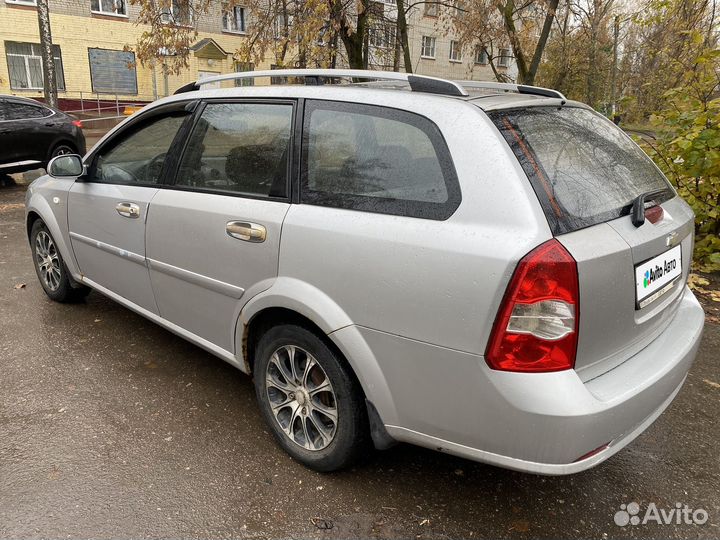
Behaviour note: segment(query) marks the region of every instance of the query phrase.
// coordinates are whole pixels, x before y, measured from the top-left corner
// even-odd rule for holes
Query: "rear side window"
[[[426,118],[408,112],[368,105],[332,102],[307,101],[304,117],[302,202],[365,211],[441,220],[448,218],[459,205],[460,191],[455,171],[446,145],[437,127]]]
[[[5,111],[5,116],[7,120],[14,120],[46,117],[50,115],[51,111],[43,107],[34,105],[14,102],[6,102]]]
[[[562,234],[614,219],[629,213],[633,200],[638,196],[649,191],[668,188],[667,199],[674,195],[664,177],[639,147],[622,131],[605,118],[590,110],[572,107],[533,107],[529,108],[491,113],[491,117],[525,170],[542,205],[554,234]]]

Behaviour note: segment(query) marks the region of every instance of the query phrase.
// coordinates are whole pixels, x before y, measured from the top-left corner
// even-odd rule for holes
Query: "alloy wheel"
[[[35,256],[37,265],[42,279],[49,290],[56,291],[60,285],[61,275],[61,269],[59,255],[53,240],[48,233],[44,231],[40,231],[36,236],[35,245]]]
[[[296,444],[307,450],[316,451],[326,448],[333,440],[337,431],[338,413],[336,396],[331,383],[326,373],[314,357],[304,349],[293,345],[279,347],[272,355],[267,365],[265,377],[267,397],[273,416],[286,436]]]

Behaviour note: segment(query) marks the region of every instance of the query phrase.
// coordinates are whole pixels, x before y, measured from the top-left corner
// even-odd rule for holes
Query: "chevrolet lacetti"
[[[379,448],[407,442],[503,467],[544,474],[567,474],[587,469],[612,456],[645,430],[678,394],[696,353],[704,322],[704,313],[686,283],[693,250],[693,213],[650,160],[621,130],[591,109],[552,90],[511,84],[459,82],[389,72],[289,70],[225,75],[193,83],[141,110],[108,133],[86,156],[58,156],[27,192],[27,230],[38,278],[49,298],[61,302],[79,300],[92,288],[252,375],[260,411],[280,445],[294,458],[315,470],[330,471],[349,465],[372,445]],[[250,87],[246,81],[270,75],[295,84]],[[202,90],[200,86],[225,80],[238,86]]]

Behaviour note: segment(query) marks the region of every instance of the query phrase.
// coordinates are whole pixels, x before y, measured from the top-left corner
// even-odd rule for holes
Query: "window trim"
[[[115,17],[125,19],[129,19],[128,6],[127,2],[123,3],[125,10],[125,14],[115,13],[110,11],[96,10],[90,9],[91,13],[99,15]],[[102,8],[103,1],[112,1],[110,0],[98,0],[101,7]]]
[[[437,53],[437,40],[435,36],[421,35],[421,53],[420,57],[424,59],[430,59],[435,60]],[[426,38],[433,40],[433,45],[432,49],[433,55],[431,56],[424,54],[425,47],[424,42]]]
[[[449,62],[454,63],[462,63],[462,51],[458,40],[450,40],[449,55]],[[453,59],[453,53],[457,53],[457,57]]]
[[[178,147],[187,136],[187,129],[190,122],[199,107],[196,100],[174,102],[151,109],[130,120],[89,153],[83,161],[87,166],[87,172],[75,180],[81,182],[105,185],[127,185],[140,187],[159,188],[165,187],[168,175],[176,169]],[[158,181],[157,183],[143,183],[137,182],[129,183],[96,181],[94,178],[97,166],[97,159],[100,153],[108,149],[112,149],[125,139],[141,129],[154,119],[158,117],[165,117],[173,114],[187,114],[185,120],[181,125],[172,141]]]
[[[246,6],[242,5],[236,5],[232,6],[232,15],[236,14],[235,13],[235,9],[243,9],[242,23],[243,22],[243,30],[234,30],[225,27],[226,19],[225,15],[227,15],[225,11],[227,2],[221,2],[221,28],[223,33],[227,33],[237,35],[247,35],[247,10]]]
[[[5,0],[5,4],[24,6],[33,7],[37,7],[37,0]]]
[[[40,43],[28,42],[20,42],[12,40],[6,40],[3,42],[8,72],[8,83],[12,91],[25,92],[39,92],[43,91],[43,86],[37,87],[30,86],[23,88],[16,88],[12,85],[12,81],[8,56],[24,58],[25,69],[28,85],[30,84],[31,80],[27,58],[40,58],[40,69],[43,81],[45,80],[44,67],[42,63],[42,56],[26,55],[9,52],[7,47],[8,43],[23,44],[40,47]],[[53,62],[55,66],[57,91],[63,93],[67,91],[65,81],[65,68],[62,58],[62,49],[58,44],[52,43],[53,52],[57,48],[58,53],[57,58],[53,53]],[[60,66],[60,70],[62,77],[58,77],[58,61]]]
[[[192,3],[192,0],[187,0],[188,8],[188,22],[179,22],[175,21],[175,17],[172,10],[175,3],[183,0],[170,0],[169,10],[161,12],[161,24],[178,27],[190,28],[194,27],[195,20]]]
[[[440,128],[431,120],[425,116],[411,111],[385,106],[353,102],[308,99],[305,101],[303,114],[299,182],[299,203],[369,213],[392,215],[403,217],[445,221],[455,213],[462,200],[462,193],[454,163],[446,140]],[[399,121],[420,129],[429,139],[436,154],[448,195],[447,201],[442,203],[406,200],[312,191],[308,188],[308,165],[309,127],[313,110],[326,110],[362,114]]]
[[[498,58],[498,62],[497,66],[500,67],[506,68],[510,67],[510,62],[512,58],[512,53],[511,49],[507,48],[501,48],[498,52],[499,56]],[[503,54],[504,50],[508,54]]]
[[[175,190],[236,197],[247,199],[290,203],[293,197],[299,165],[298,160],[298,132],[296,128],[302,115],[302,105],[301,100],[283,98],[279,99],[265,98],[206,98],[201,101],[192,116],[192,120],[188,125],[183,139],[176,149],[176,157],[170,170],[165,178],[164,188]],[[293,109],[291,121],[289,146],[290,150],[287,161],[286,192],[284,197],[257,195],[233,191],[191,186],[177,185],[177,179],[180,165],[185,155],[191,136],[207,105],[218,103],[224,104],[243,103],[281,105],[291,105]],[[178,142],[174,140],[173,145]]]
[[[475,65],[488,65],[489,61],[488,54],[485,49],[481,47],[477,47],[475,54],[474,61],[473,59]]]

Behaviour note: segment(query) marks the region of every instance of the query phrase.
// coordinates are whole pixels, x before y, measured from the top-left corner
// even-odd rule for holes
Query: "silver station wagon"
[[[649,426],[678,394],[697,351],[705,314],[686,284],[693,249],[693,213],[645,154],[618,128],[595,112],[553,90],[509,84],[448,81],[399,73],[344,70],[285,70],[225,75],[193,83],[145,108],[111,131],[85,156],[59,156],[49,166],[49,175],[34,181],[27,193],[27,230],[38,277],[48,297],[61,302],[82,299],[92,288],[254,376],[259,409],[280,445],[294,458],[319,472],[344,468],[371,449],[407,442],[507,468],[545,474],[569,474],[592,467],[616,453]],[[270,76],[294,84],[250,86],[250,79]],[[202,90],[201,86],[225,80],[235,86]]]

